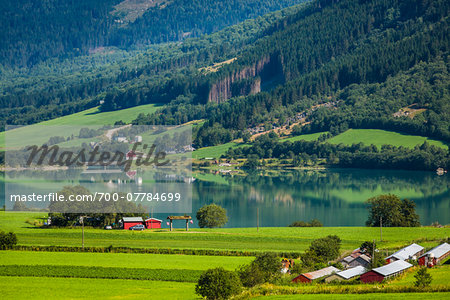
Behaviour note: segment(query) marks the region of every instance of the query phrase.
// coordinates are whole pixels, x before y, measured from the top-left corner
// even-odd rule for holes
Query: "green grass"
[[[428,273],[432,276],[431,286],[440,285],[450,285],[449,277],[450,278],[450,265],[445,265],[443,266],[439,266],[432,268],[428,269]],[[398,286],[409,286],[413,285],[416,280],[414,277],[417,268],[413,271],[408,272],[400,278],[396,279],[392,281],[391,285]]]
[[[168,268],[162,269],[132,268],[103,267],[81,266],[74,266],[34,265],[6,265],[4,266],[0,265],[0,276],[18,276],[49,277],[91,278],[118,279],[152,280],[165,281],[190,282],[197,282],[203,271],[199,270],[179,269],[172,269]]]
[[[77,113],[46,121],[36,124],[14,129],[8,132],[8,148],[15,148],[35,144],[41,144],[53,136],[62,136],[67,137],[71,135],[78,135],[81,126],[87,125],[92,126],[96,125],[99,127],[103,125],[112,125],[117,121],[121,120],[127,123],[135,119],[141,113],[150,113],[154,112],[162,106],[155,104],[149,104],[116,111],[106,112],[100,112],[97,107],[93,108]],[[4,147],[5,141],[5,132],[0,132],[0,146]],[[95,139],[89,139],[90,142]]]
[[[265,227],[256,232],[256,228],[199,229],[193,229],[188,232],[182,230],[171,232],[165,230],[153,231],[133,232],[122,230],[85,229],[85,246],[90,247],[106,247],[110,245],[117,247],[192,249],[232,250],[249,251],[279,251],[300,252],[305,250],[314,239],[332,234],[338,235],[342,240],[342,250],[351,250],[357,248],[363,240],[379,240],[379,228],[357,227],[290,228],[275,228]],[[13,231],[17,233],[19,245],[40,245],[81,246],[81,229],[37,229],[26,223],[25,220],[44,216],[44,213],[14,213],[2,212],[0,216],[0,230]],[[420,240],[420,244],[426,247],[434,246],[438,241],[450,235],[450,228],[418,227],[420,228],[383,228],[383,242],[379,244],[381,248],[392,248],[404,246],[410,242]]]
[[[162,269],[166,268],[175,269],[205,270],[212,267],[223,267],[228,270],[235,270],[238,266],[249,263],[254,257],[227,257],[219,256],[185,255],[147,254],[109,253],[80,253],[58,252],[43,252],[21,251],[0,251],[0,265],[46,265],[69,266],[109,267],[132,268]]]
[[[345,132],[338,135],[328,140],[329,143],[336,144],[341,144],[349,145],[361,143],[368,145],[375,144],[378,148],[385,144],[396,146],[402,146],[411,148],[426,141],[431,144],[448,150],[448,146],[442,142],[421,136],[409,135],[396,132],[374,129],[350,129]]]
[[[323,134],[329,133],[327,132],[320,132],[318,133],[307,134],[296,136],[295,136],[280,140],[283,142],[288,141],[293,142],[301,140],[308,141],[312,141],[316,140]]]
[[[229,148],[233,148],[244,147],[247,145],[233,142],[229,142],[224,144],[215,146],[200,148],[195,151],[191,154],[194,159],[215,158],[219,158],[228,151]]]
[[[10,277],[0,276],[0,287],[3,299],[90,299],[177,299],[199,299],[194,293],[195,284],[182,282],[152,281],[109,279],[66,278],[30,277]]]

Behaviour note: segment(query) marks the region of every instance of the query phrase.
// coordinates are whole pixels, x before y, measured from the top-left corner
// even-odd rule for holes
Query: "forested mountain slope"
[[[153,0],[144,1],[130,0],[82,0],[76,1],[54,0],[43,1],[25,0],[6,0],[0,2],[0,24],[2,24],[0,32],[0,64],[7,66],[31,66],[43,60],[53,57],[71,57],[97,51],[99,47],[116,46],[128,49],[135,46],[182,40],[188,37],[196,37],[214,32],[231,25],[302,2],[304,0],[233,0],[229,1],[213,0]],[[130,14],[136,17],[130,18]]]
[[[163,114],[141,116],[135,123],[178,123],[197,118],[209,119],[201,130],[203,141],[223,127],[223,142],[239,136],[245,131],[258,125],[276,123],[280,126],[289,125],[286,120],[316,105],[328,102],[332,104],[330,108],[319,109],[308,115],[309,126],[305,126],[302,130],[313,131],[341,128],[374,126],[430,136],[449,141],[450,137],[448,118],[449,86],[448,67],[449,33],[448,26],[450,5],[448,1],[408,1],[404,0],[340,1],[313,1],[299,12],[280,21],[276,31],[262,38],[252,47],[243,51],[234,62],[223,67],[216,73],[189,78],[179,84],[184,86],[184,94],[189,95],[191,102],[187,104],[177,102],[163,110]],[[397,118],[392,115],[400,108],[415,103],[426,112],[415,118]],[[404,71],[407,82],[398,84],[397,88],[405,90],[397,95],[389,95],[389,84],[396,82],[388,79]],[[121,97],[110,98],[120,105]],[[394,80],[402,82],[401,77]]]

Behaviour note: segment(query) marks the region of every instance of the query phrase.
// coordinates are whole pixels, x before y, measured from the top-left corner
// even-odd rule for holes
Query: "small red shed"
[[[143,217],[123,217],[122,219],[123,225],[123,229],[127,230],[131,227],[135,226],[136,225],[143,224],[144,222],[142,218]]]
[[[156,229],[161,228],[162,220],[161,220],[154,218],[150,218],[145,220],[145,225],[147,229]]]

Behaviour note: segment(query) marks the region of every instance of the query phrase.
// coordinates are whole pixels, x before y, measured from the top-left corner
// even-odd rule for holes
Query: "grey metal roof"
[[[361,255],[354,259],[359,259],[357,258],[365,260],[366,262],[370,262],[371,260],[372,259],[368,256],[364,254]]]
[[[403,248],[389,256],[385,259],[393,258],[392,257],[397,259],[400,260],[406,260],[417,254],[419,252],[423,250],[425,248],[417,244],[413,243],[413,244]]]
[[[308,273],[301,274],[304,276],[310,279],[310,280],[314,280],[325,276],[330,275],[333,273],[336,273],[340,271],[340,270],[332,266]]]
[[[143,221],[142,217],[123,217],[122,220],[123,218],[123,222],[143,222]]]
[[[372,271],[374,271],[384,276],[388,276],[407,269],[413,266],[413,265],[405,261],[401,260],[397,260],[397,261],[391,263],[378,268],[373,269]]]
[[[362,274],[365,273],[366,269],[365,268],[361,266],[356,266],[358,267],[351,268],[347,270],[336,273],[336,275],[337,275],[345,279],[349,279]]]
[[[444,243],[434,248],[427,252],[423,255],[421,257],[432,253],[433,255],[434,253],[434,257],[438,258],[442,256],[448,252],[450,251],[450,244],[446,243]]]
[[[346,257],[341,260],[345,262],[348,263],[349,263],[355,259],[355,258],[349,255],[349,256]]]

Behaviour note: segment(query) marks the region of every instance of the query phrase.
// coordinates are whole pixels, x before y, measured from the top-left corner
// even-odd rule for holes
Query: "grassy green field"
[[[156,299],[195,299],[197,298],[194,292],[194,283],[162,281],[131,280],[111,279],[71,278],[26,277],[0,276],[0,288],[3,299],[23,299],[27,298],[38,299],[141,299],[149,298]]]
[[[98,107],[93,108],[77,113],[65,116],[47,121],[32,125],[14,129],[8,133],[8,147],[13,148],[34,144],[38,144],[43,141],[46,142],[51,136],[70,136],[71,134],[78,135],[81,126],[88,125],[93,126],[112,125],[117,121],[121,120],[125,122],[129,122],[133,120],[141,113],[150,113],[154,112],[162,106],[155,104],[149,104],[116,111],[108,112],[100,112]],[[5,140],[5,132],[0,132],[0,145],[4,148]],[[91,142],[93,139],[89,139]]]
[[[176,255],[154,254],[105,253],[80,253],[58,252],[42,252],[20,251],[0,251],[0,265],[52,265],[69,266],[73,265],[80,266],[88,266],[134,268],[163,269],[163,268],[178,269],[205,270],[212,267],[222,267],[229,270],[235,270],[238,266],[249,263],[254,258],[250,257],[234,257],[214,256],[192,255]]]
[[[328,140],[329,143],[335,144],[339,144],[341,143],[347,145],[362,143],[368,145],[373,144],[380,147],[385,144],[396,146],[402,146],[411,148],[426,141],[431,144],[448,150],[448,146],[440,141],[435,140],[420,136],[410,135],[389,131],[374,129],[350,129],[345,132],[338,135]]]
[[[166,230],[148,230],[141,232],[134,232],[119,230],[85,229],[85,245],[95,247],[101,246],[106,247],[112,245],[118,247],[153,248],[192,249],[232,250],[249,251],[277,251],[300,252],[305,250],[314,239],[332,234],[338,235],[342,240],[342,250],[351,250],[357,248],[363,240],[379,240],[379,228],[357,227],[287,228],[268,228],[260,228],[258,233],[255,228],[200,229],[193,229],[188,232],[181,230],[170,232]],[[27,219],[31,220],[43,217],[45,213],[15,213],[1,212],[0,217],[0,230],[13,231],[17,233],[19,245],[40,245],[81,246],[81,229],[38,229],[26,223]],[[394,248],[403,246],[413,241],[420,241],[420,244],[428,248],[450,235],[450,228],[418,227],[420,228],[383,228],[383,242],[379,243],[381,248]]]
[[[229,142],[221,145],[214,146],[201,148],[197,150],[192,153],[192,157],[195,159],[214,158],[219,158],[228,151],[229,147],[230,148],[244,147],[246,145],[233,142]]]
[[[280,140],[283,141],[288,141],[293,142],[301,140],[308,141],[312,141],[316,140],[323,134],[328,133],[326,132],[318,132],[320,133],[305,134],[291,137]]]

